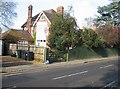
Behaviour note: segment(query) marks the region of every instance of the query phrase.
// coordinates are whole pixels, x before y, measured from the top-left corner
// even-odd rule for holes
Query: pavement
[[[114,57],[99,58],[87,59],[77,60],[65,62],[58,62],[50,64],[38,64],[40,63],[36,64],[24,65],[13,66],[5,67],[1,67],[0,70],[2,70],[1,73],[3,74],[18,73],[25,72],[29,72],[38,71],[39,70],[40,71],[52,68],[57,68],[66,67],[70,67],[76,65],[81,65],[87,63],[91,63],[108,60],[108,61],[111,60],[115,60],[113,59],[118,58],[118,56],[114,56]]]

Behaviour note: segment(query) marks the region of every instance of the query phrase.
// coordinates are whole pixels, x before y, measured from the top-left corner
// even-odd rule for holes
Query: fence
[[[46,58],[46,48],[42,47],[40,47],[33,45],[26,45],[14,44],[10,44],[9,47],[9,54],[13,54],[16,53],[16,50],[27,50],[34,53],[34,60],[36,60],[41,62],[45,62]]]

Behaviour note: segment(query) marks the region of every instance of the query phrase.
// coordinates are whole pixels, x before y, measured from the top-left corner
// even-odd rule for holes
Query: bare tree
[[[4,28],[9,28],[9,26],[13,25],[13,21],[12,23],[13,18],[17,16],[17,15],[16,11],[15,13],[16,3],[12,2],[5,2],[1,0],[0,3],[0,30],[2,30]]]

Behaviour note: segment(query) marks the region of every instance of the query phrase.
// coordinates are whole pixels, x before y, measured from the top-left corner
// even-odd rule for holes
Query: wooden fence
[[[14,44],[10,44],[9,47],[9,54],[12,54],[16,53],[16,50],[27,50],[34,53],[34,60],[40,61],[41,62],[45,62],[46,58],[46,48],[33,45],[26,45]]]

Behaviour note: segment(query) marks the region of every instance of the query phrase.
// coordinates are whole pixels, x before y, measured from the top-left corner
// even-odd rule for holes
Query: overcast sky
[[[62,5],[63,7],[64,5],[64,9],[67,9],[68,6],[71,5],[73,6],[74,14],[75,18],[76,16],[77,22],[80,28],[83,26],[83,22],[86,17],[94,17],[97,13],[97,8],[98,6],[102,6],[106,5],[110,3],[109,0],[14,0],[12,1],[17,2],[17,6],[16,11],[18,16],[17,17],[14,21],[15,24],[13,24],[15,25],[10,27],[13,28],[17,28],[17,29],[21,28],[21,25],[27,20],[28,12],[28,7],[30,4],[33,5],[33,16],[37,14],[43,10],[52,9],[56,10],[57,7]],[[13,0],[8,0],[11,1]]]

